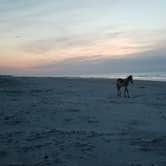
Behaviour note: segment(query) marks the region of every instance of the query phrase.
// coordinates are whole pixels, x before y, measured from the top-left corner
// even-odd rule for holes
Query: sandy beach
[[[8,77],[0,77],[0,166],[166,166],[166,82],[140,81],[134,80],[134,84],[129,86],[130,98],[117,97],[116,92],[115,80],[111,79],[92,79],[70,78],[54,78]]]

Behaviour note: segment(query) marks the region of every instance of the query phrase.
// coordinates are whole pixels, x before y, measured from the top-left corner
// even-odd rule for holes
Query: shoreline
[[[126,78],[124,77],[117,77],[113,78],[103,77],[92,77],[86,76],[88,77],[84,76],[24,76],[8,75],[0,75],[0,79],[5,78],[35,78],[33,79],[37,78],[36,79],[40,78],[45,79],[46,77],[46,79],[50,78],[54,79],[52,78],[57,79],[68,79],[79,80],[77,79],[86,80],[115,80],[119,78]],[[146,79],[134,78],[134,77],[133,75],[133,80],[136,81],[143,81],[147,82],[145,81],[150,82],[158,82],[165,83],[166,81],[165,79],[161,80],[150,79]]]

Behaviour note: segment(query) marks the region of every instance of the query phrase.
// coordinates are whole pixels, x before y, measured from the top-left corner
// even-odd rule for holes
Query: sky
[[[160,0],[92,0],[27,0],[0,0],[0,74],[27,75],[57,75],[102,74],[116,72],[138,72],[161,71],[166,71],[166,13],[166,0]]]

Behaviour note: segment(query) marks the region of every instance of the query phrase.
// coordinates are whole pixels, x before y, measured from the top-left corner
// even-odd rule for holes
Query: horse
[[[117,89],[117,96],[121,96],[121,88],[124,87],[124,97],[126,97],[126,93],[128,98],[130,97],[129,92],[127,86],[128,88],[129,82],[132,83],[133,83],[133,78],[131,74],[129,77],[128,75],[128,77],[124,79],[120,78],[118,78],[116,83]]]

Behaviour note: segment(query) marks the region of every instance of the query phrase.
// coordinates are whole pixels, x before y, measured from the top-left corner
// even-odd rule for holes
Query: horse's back
[[[125,81],[124,80],[120,78],[118,78],[117,81],[117,83],[121,83]]]

